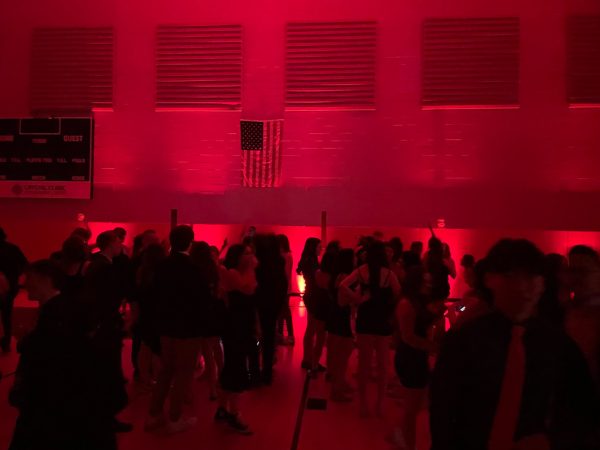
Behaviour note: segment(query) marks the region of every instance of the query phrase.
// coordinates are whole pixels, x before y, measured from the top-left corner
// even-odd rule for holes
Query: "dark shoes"
[[[220,407],[217,411],[214,418],[215,422],[225,423],[233,430],[238,433],[244,435],[252,435],[253,433],[249,428],[247,424],[243,422],[239,414],[232,414]]]

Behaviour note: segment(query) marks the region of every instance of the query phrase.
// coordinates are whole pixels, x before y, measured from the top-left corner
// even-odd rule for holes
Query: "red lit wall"
[[[287,226],[319,226],[320,210],[328,211],[330,224],[352,230],[358,227],[402,227],[406,235],[442,216],[458,237],[487,245],[490,236],[520,233],[536,236],[536,230],[599,230],[600,222],[600,108],[568,109],[565,90],[565,17],[571,13],[600,13],[600,3],[595,0],[506,0],[486,3],[479,0],[367,0],[222,0],[216,1],[168,0],[110,0],[99,2],[72,0],[18,0],[0,5],[0,117],[28,116],[31,29],[37,26],[113,26],[115,31],[114,111],[96,112],[95,192],[93,201],[54,201],[0,200],[0,223],[21,237],[44,219],[53,222],[45,227],[48,236],[65,234],[78,212],[86,212],[92,222],[167,223],[169,208],[179,208],[181,221],[199,224],[257,224]],[[483,17],[488,16],[518,16],[521,20],[520,109],[424,110],[420,107],[421,23],[426,17]],[[371,20],[378,21],[377,104],[376,111],[284,111],[284,32],[286,21],[310,21]],[[158,24],[242,24],[244,53],[242,111],[154,111],[154,59],[155,29]],[[282,188],[272,190],[241,189],[240,184],[239,118],[285,118]],[[564,247],[565,236],[555,246]]]

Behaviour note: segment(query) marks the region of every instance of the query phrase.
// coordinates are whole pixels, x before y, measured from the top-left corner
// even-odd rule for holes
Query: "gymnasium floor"
[[[369,418],[359,419],[357,402],[342,404],[327,402],[325,410],[305,409],[296,448],[293,443],[306,374],[300,368],[302,353],[301,340],[306,322],[305,309],[296,305],[293,309],[297,343],[295,347],[279,347],[274,383],[271,387],[250,391],[244,395],[242,406],[244,417],[254,431],[254,436],[248,437],[233,434],[220,425],[216,425],[212,419],[216,404],[209,402],[207,384],[200,378],[195,384],[194,404],[189,411],[198,417],[198,426],[187,433],[174,436],[144,433],[142,429],[150,394],[137,392],[135,385],[129,384],[130,396],[130,406],[121,414],[121,419],[134,423],[135,431],[119,437],[119,450],[155,450],[168,448],[172,450],[290,450],[359,450],[389,450],[390,446],[384,441],[399,407],[394,399],[387,399],[385,419]],[[16,411],[8,405],[7,396],[13,378],[7,378],[0,381],[0,450],[8,447],[16,415]],[[321,374],[316,380],[310,380],[308,388],[308,399],[327,399],[328,388],[324,378]],[[0,356],[0,371],[6,373],[13,371],[19,357],[14,353]],[[419,450],[428,449],[425,412],[420,419]],[[130,378],[132,369],[128,359],[130,352],[130,341],[126,339],[123,356],[126,375]],[[352,358],[350,377],[354,373],[356,362],[356,353]],[[374,404],[374,384],[372,394]]]

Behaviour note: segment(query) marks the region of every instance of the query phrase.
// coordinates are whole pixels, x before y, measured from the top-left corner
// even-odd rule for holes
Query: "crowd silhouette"
[[[600,258],[596,250],[579,244],[566,255],[545,254],[529,240],[501,239],[479,261],[473,255],[462,255],[458,271],[449,246],[433,234],[426,245],[414,241],[406,251],[399,237],[386,240],[381,232],[361,238],[354,248],[344,248],[338,241],[326,242],[310,237],[295,267],[287,236],[257,233],[252,227],[239,242],[219,248],[197,239],[191,226],[174,226],[166,240],[150,229],[134,237],[131,250],[125,246],[127,230],[120,228],[99,233],[92,244],[88,228],[77,228],[48,259],[30,262],[0,228],[0,298],[4,353],[16,349],[20,356],[9,401],[19,411],[10,450],[117,449],[116,433],[132,432],[132,425],[115,419],[128,404],[126,384],[130,382],[152,395],[144,427],[145,432],[181,433],[197,425],[198,418],[186,414],[185,404],[193,400],[192,383],[201,360],[217,422],[242,435],[251,436],[253,430],[240,409],[240,395],[258,386],[268,387],[276,380],[273,369],[277,362],[277,345],[296,345],[291,301],[293,271],[305,279],[302,300],[308,315],[302,342],[302,368],[313,377],[326,372],[331,401],[352,405],[356,397],[360,417],[383,416],[390,397],[401,400],[395,425],[386,437],[392,449],[416,450],[418,416],[423,407],[429,410],[432,450],[488,450],[600,449]],[[39,303],[39,316],[33,330],[15,344],[11,336],[13,303],[22,286],[31,300]],[[122,366],[123,339],[131,338],[133,380],[126,380]],[[450,298],[450,279],[461,276],[468,288],[461,298]],[[356,388],[351,378],[351,356],[357,352]],[[367,394],[370,382],[377,384],[375,399]]]

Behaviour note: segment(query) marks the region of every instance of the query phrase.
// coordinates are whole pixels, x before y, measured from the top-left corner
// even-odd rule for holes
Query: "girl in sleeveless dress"
[[[402,406],[399,423],[393,434],[393,442],[400,450],[415,450],[417,416],[424,405],[430,377],[429,356],[437,351],[441,335],[444,331],[444,316],[445,308],[444,301],[431,297],[432,289],[431,276],[420,266],[414,266],[408,270],[404,286],[403,298],[396,308],[396,318],[399,325],[399,341],[396,348],[395,361],[395,370],[403,387]]]
[[[356,326],[359,364],[358,373],[358,382],[360,402],[360,413],[363,418],[370,415],[367,399],[367,385],[370,374],[372,359],[375,352],[377,360],[377,379],[378,391],[376,411],[378,416],[382,416],[383,402],[385,397],[389,359],[390,338],[392,334],[393,311],[397,300],[400,294],[400,285],[396,276],[388,267],[384,243],[375,241],[370,243],[367,252],[367,263],[357,269],[341,283],[340,288],[342,294],[353,304],[357,306]],[[354,290],[351,286],[357,286]]]
[[[326,319],[318,293],[316,281],[316,274],[319,267],[319,256],[322,250],[321,241],[316,238],[308,238],[306,242],[302,255],[297,268],[297,273],[303,276],[305,283],[305,290],[303,298],[308,314],[308,320],[303,342],[304,350],[302,364],[302,368],[309,370],[316,369],[322,369],[319,363],[323,350],[326,332],[325,328],[325,319]]]

